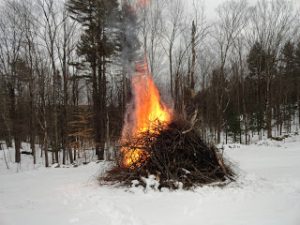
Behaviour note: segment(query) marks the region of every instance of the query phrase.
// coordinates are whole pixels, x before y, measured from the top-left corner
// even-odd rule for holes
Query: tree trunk
[[[271,98],[271,79],[269,76],[267,79],[267,91],[266,96],[267,94],[266,111],[267,115],[266,118],[267,132],[267,136],[268,138],[272,138],[272,115]]]
[[[195,88],[195,76],[196,60],[196,32],[197,32],[194,20],[192,23],[192,39],[191,43],[192,49],[192,58],[190,74],[190,88],[193,92]]]
[[[48,152],[48,138],[47,129],[45,129],[44,134],[43,146],[44,150],[45,158],[45,167],[49,167],[49,163]],[[47,127],[46,123],[44,126]]]
[[[15,161],[16,163],[20,163],[21,161],[21,142],[19,136],[19,120],[17,111],[16,107],[16,99],[14,86],[9,88],[10,94],[10,114],[12,118],[11,120],[12,122],[13,131],[12,131],[14,139],[15,145]]]
[[[33,92],[32,81],[30,81],[29,89],[30,95],[30,127],[29,125],[30,131],[29,129],[30,137],[30,145],[33,157],[33,163],[36,164],[36,157],[35,140],[35,112],[34,107]]]

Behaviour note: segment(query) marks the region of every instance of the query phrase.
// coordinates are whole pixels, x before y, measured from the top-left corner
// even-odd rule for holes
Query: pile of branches
[[[129,149],[133,152],[142,150],[143,155],[137,163],[129,168],[124,167],[120,160],[117,166],[100,179],[106,183],[119,183],[123,185],[131,185],[137,181],[142,185],[146,186],[145,178],[153,174],[159,182],[159,188],[166,187],[172,189],[176,189],[180,187],[187,189],[197,186],[215,183],[223,184],[233,180],[234,174],[231,168],[223,159],[222,155],[216,147],[207,145],[201,138],[200,134],[193,127],[190,123],[182,120],[178,120],[173,122],[166,127],[158,127],[156,132],[152,133],[145,132],[138,137],[130,140],[126,143],[122,143],[122,147]]]

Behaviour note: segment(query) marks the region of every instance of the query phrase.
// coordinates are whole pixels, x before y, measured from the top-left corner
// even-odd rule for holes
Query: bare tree
[[[230,52],[231,51],[235,41],[245,28],[247,24],[247,2],[244,0],[238,1],[232,1],[226,2],[221,5],[217,8],[218,20],[215,25],[215,29],[213,33],[215,39],[218,46],[218,52],[220,63],[220,67],[219,72],[222,80],[226,80],[225,68]],[[216,90],[219,90],[217,101],[216,103],[218,115],[217,132],[217,141],[220,142],[221,137],[220,137],[222,129],[224,128],[223,116],[229,103],[228,94],[226,91],[226,86],[221,88],[216,88]]]
[[[23,22],[22,26],[24,27],[24,37],[23,46],[25,58],[25,61],[28,67],[28,72],[27,77],[29,93],[29,107],[30,111],[29,128],[30,144],[32,152],[33,158],[33,163],[36,164],[36,151],[35,147],[36,131],[36,105],[35,101],[36,91],[36,84],[35,79],[36,81],[35,70],[35,61],[36,53],[37,33],[38,27],[35,16],[32,11],[34,4],[30,1],[24,0],[21,4],[20,19],[21,17]]]
[[[69,95],[70,85],[70,64],[72,63],[72,59],[75,54],[76,46],[77,42],[75,33],[78,26],[76,21],[71,21],[66,8],[65,7],[62,9],[63,15],[62,20],[60,28],[58,32],[58,37],[55,42],[57,48],[58,58],[60,63],[60,67],[62,72],[63,84],[63,101],[62,124],[62,138],[63,160],[63,164],[67,163],[66,162],[66,156],[65,152],[68,152],[70,162],[73,163],[73,158],[72,151],[69,147],[68,140],[68,129],[69,107],[69,103],[70,99]]]
[[[52,78],[52,91],[53,119],[53,131],[54,141],[53,145],[55,156],[55,162],[59,163],[59,153],[60,147],[59,140],[58,117],[58,113],[59,95],[58,88],[59,76],[60,76],[58,72],[57,63],[56,39],[58,34],[60,24],[59,23],[59,16],[58,9],[56,5],[54,0],[38,0],[38,4],[42,12],[43,20],[41,26],[43,27],[41,37],[45,45],[47,52],[51,65],[51,71],[53,75]]]
[[[163,37],[168,45],[165,48],[167,54],[169,59],[169,74],[170,89],[171,97],[174,98],[174,73],[173,69],[174,65],[174,50],[176,42],[180,35],[183,30],[184,16],[184,8],[182,0],[178,0],[174,1],[170,0],[168,2],[167,0],[168,15],[167,24],[164,28],[164,33]]]
[[[6,82],[9,99],[9,111],[10,119],[12,126],[12,135],[14,139],[15,147],[15,161],[20,164],[21,160],[21,156],[20,151],[21,147],[20,126],[18,119],[19,119],[18,110],[19,105],[17,99],[19,78],[17,68],[18,61],[20,60],[21,55],[21,51],[23,39],[24,29],[21,24],[22,24],[21,18],[19,17],[20,5],[17,1],[7,1],[4,6],[1,10],[0,25],[0,37],[1,41],[0,48],[0,59],[1,63],[2,73],[6,78],[7,84]]]
[[[148,57],[149,65],[151,72],[155,75],[160,74],[158,69],[161,64],[163,52],[160,47],[161,47],[162,36],[164,28],[163,17],[163,10],[165,7],[165,0],[154,0],[149,3],[149,6],[143,9],[142,20],[142,25],[141,30],[143,38],[144,53]]]
[[[45,166],[48,167],[49,165],[48,151],[49,143],[49,131],[48,133],[49,128],[47,116],[47,107],[49,104],[48,99],[50,99],[50,91],[49,89],[51,80],[50,79],[48,68],[47,66],[49,62],[47,59],[43,58],[44,52],[42,51],[38,51],[35,63],[36,72],[38,77],[37,76],[38,88],[38,101],[39,117],[38,121],[41,129],[42,137],[42,149],[41,154],[44,153],[45,159]],[[54,159],[51,160],[54,162]]]
[[[203,1],[193,1],[193,13],[191,18],[192,22],[191,27],[191,56],[188,80],[189,82],[189,87],[192,91],[193,92],[195,91],[196,85],[197,80],[196,73],[201,73],[201,69],[197,71],[198,60],[199,62],[198,55],[199,53],[204,50],[206,37],[209,35],[211,26],[209,24],[206,19],[205,10]]]

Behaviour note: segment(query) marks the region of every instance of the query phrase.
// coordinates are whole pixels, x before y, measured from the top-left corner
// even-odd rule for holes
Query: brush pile
[[[129,140],[127,143],[122,143],[121,147],[129,149],[133,152],[138,151],[143,154],[137,162],[129,168],[122,166],[122,160],[118,160],[118,165],[107,173],[101,180],[107,183],[118,183],[129,186],[135,183],[146,186],[145,178],[150,177],[155,177],[159,184],[158,189],[165,187],[172,189],[176,189],[180,187],[187,189],[197,186],[215,183],[222,183],[233,180],[234,174],[233,172],[223,159],[217,148],[210,146],[203,142],[198,132],[188,122],[181,120],[171,122],[167,127],[162,128],[158,127],[156,132],[146,132],[142,134],[137,138]],[[119,156],[122,158],[122,154]]]

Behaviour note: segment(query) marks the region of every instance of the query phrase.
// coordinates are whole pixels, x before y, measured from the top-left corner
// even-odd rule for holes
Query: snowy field
[[[32,168],[24,163],[17,168],[12,165],[10,170],[6,169],[3,156],[3,151],[0,151],[0,225],[66,225],[70,224],[91,225],[199,225],[283,225],[300,225],[300,136],[290,138],[283,142],[263,141],[249,146],[233,145],[225,147],[225,153],[229,159],[237,164],[239,176],[238,181],[224,188],[214,187],[204,187],[191,191],[183,191],[169,192],[145,191],[138,188],[134,189],[114,188],[106,186],[99,186],[96,180],[97,176],[105,171],[109,163],[93,163],[75,168],[44,168],[40,165]]]

